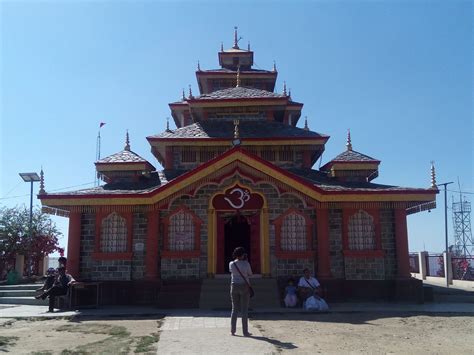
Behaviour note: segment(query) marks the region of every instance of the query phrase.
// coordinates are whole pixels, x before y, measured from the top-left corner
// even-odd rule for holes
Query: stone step
[[[39,288],[44,284],[42,283],[37,283],[35,284],[26,284],[6,285],[1,285],[0,287],[0,291],[15,290],[35,290]]]
[[[0,288],[0,297],[34,297],[36,294],[35,290],[1,290]]]
[[[474,303],[474,295],[470,295],[454,294],[450,295],[446,294],[435,294],[433,298],[433,301],[439,303]]]
[[[10,304],[31,305],[40,305],[45,306],[43,305],[48,305],[48,300],[42,300],[40,299],[38,300],[32,297],[0,297],[0,304]]]

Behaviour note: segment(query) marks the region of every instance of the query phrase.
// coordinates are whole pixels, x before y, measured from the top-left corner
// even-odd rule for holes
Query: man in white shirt
[[[319,281],[315,278],[311,276],[310,270],[307,267],[304,271],[304,275],[300,279],[297,286],[298,295],[301,301],[303,302],[309,297],[314,295],[319,297],[320,293],[320,285]]]

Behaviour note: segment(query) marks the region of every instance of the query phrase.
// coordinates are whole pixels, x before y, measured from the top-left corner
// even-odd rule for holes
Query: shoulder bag
[[[253,298],[255,294],[255,293],[253,289],[249,283],[247,279],[241,272],[235,261],[234,260],[234,265],[237,269],[237,270],[244,280],[248,288],[249,292],[249,294],[250,298]]]

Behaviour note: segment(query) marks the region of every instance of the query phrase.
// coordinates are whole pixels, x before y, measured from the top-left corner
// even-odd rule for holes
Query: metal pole
[[[452,182],[447,182],[449,183],[436,184],[439,186],[444,186],[444,202],[445,206],[444,210],[445,224],[445,243],[446,261],[448,258],[447,259],[448,249],[448,235],[447,214],[447,185],[454,183]],[[448,274],[448,265],[444,265],[445,273],[446,287],[449,287]]]
[[[29,235],[28,239],[29,241],[28,248],[27,269],[27,274],[29,278],[31,275],[31,265],[32,237],[32,226],[33,206],[33,181],[31,181],[30,198],[30,206],[29,227]]]

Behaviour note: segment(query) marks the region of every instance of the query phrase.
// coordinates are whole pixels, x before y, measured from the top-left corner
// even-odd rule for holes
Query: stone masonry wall
[[[133,218],[133,238],[132,245],[133,255],[131,267],[132,267],[132,279],[136,280],[144,278],[145,272],[145,263],[146,245],[147,223],[147,219],[145,213],[134,213]]]
[[[384,262],[384,258],[372,257],[345,257],[345,275],[347,280],[385,280]]]
[[[343,248],[342,243],[342,210],[338,209],[330,209],[329,212],[329,241],[330,261],[331,273],[334,278],[344,278],[344,261],[342,253]]]
[[[162,279],[195,279],[200,278],[199,258],[185,258],[181,259],[161,259],[161,275]]]
[[[395,241],[395,229],[394,210],[384,209],[380,211],[380,222],[381,232],[382,248],[385,252],[384,264],[385,274],[385,279],[392,280],[396,278],[397,272],[396,248]]]

